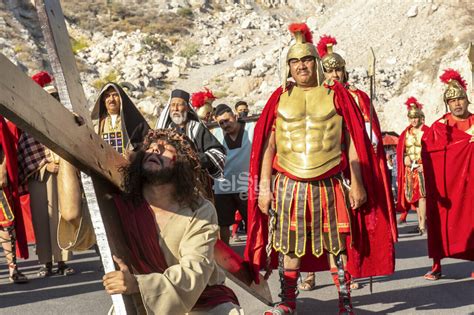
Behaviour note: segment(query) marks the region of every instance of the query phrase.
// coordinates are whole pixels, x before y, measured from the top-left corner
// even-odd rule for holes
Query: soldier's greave
[[[338,290],[339,298],[339,314],[353,314],[350,292],[350,282],[351,278],[345,267],[343,262],[342,255],[340,254],[335,256],[336,268],[331,268],[331,273],[335,284]]]
[[[279,269],[281,292],[279,296],[282,302],[283,303],[294,310],[296,309],[296,298],[298,294],[297,283],[300,273],[299,269],[290,269],[284,268],[283,263],[283,259],[284,255],[280,253],[279,265]]]
[[[11,226],[9,227],[4,228],[4,231],[8,232],[9,236],[9,239],[6,239],[0,236],[0,242],[1,244],[6,243],[10,243],[11,245],[11,250],[12,251],[3,249],[5,253],[5,256],[7,260],[7,262],[10,268],[16,268],[16,262],[17,264],[16,257],[16,236],[14,232],[14,227]],[[8,263],[9,258],[11,259],[11,263]]]

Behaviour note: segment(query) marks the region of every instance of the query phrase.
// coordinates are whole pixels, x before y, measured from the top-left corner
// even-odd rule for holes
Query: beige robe
[[[46,169],[46,164],[38,171],[39,175],[37,179],[30,178],[28,182],[28,189],[30,193],[30,197],[32,220],[34,228],[36,241],[36,253],[41,264],[45,264],[49,262],[68,261],[71,257],[71,252],[65,250],[61,250],[58,244],[57,230],[59,217],[58,200],[57,174],[49,173]],[[59,165],[59,157],[47,148],[46,155],[49,162],[53,162]]]
[[[143,301],[148,314],[184,314],[190,311],[207,285],[224,284],[225,276],[223,272],[217,265],[214,259],[214,246],[218,237],[217,215],[214,206],[208,200],[203,200],[199,208],[193,211],[189,208],[183,208],[171,217],[163,230],[159,231],[160,237],[159,243],[168,267],[163,274],[155,273],[144,275],[136,275]]]

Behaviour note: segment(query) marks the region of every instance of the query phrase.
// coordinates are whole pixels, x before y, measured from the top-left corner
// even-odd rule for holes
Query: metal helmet
[[[282,68],[283,71],[282,76],[282,86],[284,90],[287,83],[287,79],[291,76],[289,62],[292,59],[300,59],[307,56],[311,56],[315,58],[315,72],[317,76],[317,84],[321,85],[324,80],[322,69],[319,56],[314,45],[312,41],[312,36],[311,32],[308,27],[305,23],[294,23],[289,26],[289,31],[293,34],[295,41],[289,48],[287,54],[285,61],[285,64]]]

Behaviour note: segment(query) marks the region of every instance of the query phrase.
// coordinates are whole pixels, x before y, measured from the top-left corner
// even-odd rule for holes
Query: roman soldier
[[[388,174],[386,159],[384,152],[383,143],[378,139],[382,139],[381,129],[377,114],[373,107],[371,111],[371,104],[369,96],[364,92],[353,85],[349,85],[348,80],[349,77],[346,68],[346,62],[342,56],[334,51],[334,47],[337,43],[335,38],[327,35],[323,35],[316,47],[321,60],[325,78],[338,81],[344,85],[353,98],[359,109],[364,121],[367,134],[371,141],[376,155],[381,174],[381,184],[385,189],[385,199],[381,199],[381,206],[388,215],[392,228],[393,238],[397,239],[397,233],[394,222],[394,211],[393,200],[391,190],[391,183]],[[299,285],[299,289],[304,290],[313,290],[315,287],[315,273],[309,273],[303,282]],[[351,288],[355,289],[359,288],[358,283],[351,279]]]
[[[407,116],[409,120],[410,124],[400,135],[397,147],[397,165],[399,165],[397,177],[398,185],[399,189],[397,199],[397,203],[398,211],[402,212],[400,222],[404,221],[408,212],[412,207],[416,208],[418,216],[418,231],[421,236],[426,232],[426,194],[425,179],[421,155],[423,134],[429,129],[424,123],[424,114],[422,110],[423,106],[415,97],[410,97],[405,103],[408,110]]]
[[[427,186],[427,203],[428,249],[429,257],[433,259],[432,269],[423,277],[428,280],[438,280],[441,276],[441,259],[447,257],[474,261],[474,217],[472,213],[474,206],[474,182],[468,179],[474,178],[474,115],[467,109],[470,103],[467,96],[467,84],[458,72],[452,69],[448,69],[440,76],[441,81],[447,85],[443,95],[444,102],[450,111],[434,122],[430,129],[423,137],[425,148],[422,152]]]
[[[353,313],[350,297],[349,272],[356,277],[362,277],[392,273],[394,269],[394,254],[392,228],[379,199],[385,199],[384,187],[377,184],[381,179],[380,168],[371,166],[378,163],[365,129],[364,122],[355,101],[340,82],[333,80],[323,80],[324,74],[316,48],[312,43],[312,36],[306,24],[291,24],[290,31],[294,34],[295,42],[288,50],[282,86],[273,93],[266,105],[256,125],[250,161],[249,205],[249,217],[248,240],[244,255],[256,274],[263,268],[268,270],[277,266],[279,260],[282,302],[264,314],[294,314],[296,310],[297,281],[300,271],[316,271],[329,269],[327,255],[335,283],[339,293],[339,310],[341,314]],[[346,187],[346,178],[350,178],[350,191]],[[275,179],[272,192],[272,173]],[[267,225],[269,213],[271,226]],[[295,83],[287,81],[290,76]]]
[[[363,117],[367,133],[372,141],[375,150],[377,149],[377,145],[382,137],[380,125],[377,114],[372,107],[372,122],[371,119],[370,98],[366,93],[355,86],[348,83],[349,77],[346,67],[346,62],[342,56],[334,51],[334,48],[338,41],[333,37],[326,35],[322,35],[317,45],[318,52],[321,59],[324,72],[326,79],[330,79],[337,80],[346,87],[358,106]]]

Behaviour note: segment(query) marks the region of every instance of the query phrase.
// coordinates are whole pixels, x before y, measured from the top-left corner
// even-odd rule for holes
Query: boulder
[[[170,79],[176,79],[180,77],[181,73],[179,66],[173,65],[172,66],[169,70],[167,74],[167,77]]]
[[[406,14],[406,16],[410,18],[415,17],[418,15],[418,6],[416,5],[414,5],[410,7]]]
[[[252,63],[252,61],[247,59],[238,59],[233,63],[233,67],[238,70],[242,69],[245,70],[251,70],[253,66]]]

